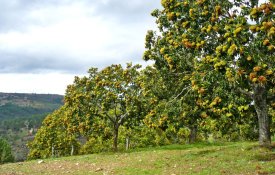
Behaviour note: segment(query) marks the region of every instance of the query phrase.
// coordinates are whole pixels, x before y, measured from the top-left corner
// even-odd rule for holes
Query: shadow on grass
[[[207,149],[209,150],[204,150],[193,153],[192,154],[192,155],[197,156],[204,156],[208,154],[214,153],[218,151],[220,151],[220,148],[219,150],[213,149]]]
[[[275,159],[275,153],[266,152],[264,153],[259,153],[254,156],[255,159],[259,161],[274,161]]]
[[[273,143],[270,148],[263,147],[258,145],[251,147],[250,151],[251,149],[255,154],[254,153],[253,159],[254,159],[258,161],[274,161],[275,159],[275,144]]]
[[[149,151],[166,150],[184,150],[196,148],[204,148],[216,146],[222,147],[225,146],[231,146],[235,144],[236,143],[230,142],[223,143],[219,142],[196,142],[198,143],[190,144],[176,144],[161,146],[152,147],[142,148],[137,148],[126,151],[122,151],[121,153],[127,153],[136,152]]]
[[[274,146],[273,144],[271,148],[258,147],[260,146],[256,147],[256,150],[257,148],[254,158],[259,161],[274,161],[275,159],[275,153]]]

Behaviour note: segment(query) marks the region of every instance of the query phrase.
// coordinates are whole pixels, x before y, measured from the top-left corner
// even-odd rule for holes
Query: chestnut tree
[[[274,107],[275,81],[274,69],[275,61],[275,25],[274,16],[275,6],[273,1],[261,3],[257,0],[226,0],[222,1],[214,0],[162,0],[161,2],[163,9],[153,11],[152,15],[156,17],[159,29],[159,33],[149,31],[146,38],[146,50],[144,56],[145,60],[156,60],[156,65],[167,64],[172,69],[177,70],[177,64],[181,59],[186,65],[191,62],[194,69],[189,79],[192,83],[192,87],[200,93],[209,92],[213,89],[221,89],[225,86],[230,88],[235,91],[235,95],[241,93],[243,97],[247,99],[249,106],[254,107],[257,114],[259,129],[259,144],[263,146],[270,146],[271,142],[271,138],[270,127],[272,122],[270,112]],[[224,100],[218,97],[218,104]],[[208,95],[203,98],[212,98]],[[215,87],[213,87],[213,82],[215,82]],[[216,79],[218,76],[223,78]],[[187,54],[189,59],[186,59]]]

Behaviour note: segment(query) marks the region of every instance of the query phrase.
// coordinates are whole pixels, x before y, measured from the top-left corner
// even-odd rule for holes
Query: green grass
[[[173,145],[154,148],[140,149],[122,153],[106,153],[79,156],[67,157],[52,159],[45,159],[44,162],[39,164],[37,160],[20,163],[6,164],[0,166],[0,174],[38,174],[59,174],[57,175],[66,174],[118,174],[125,175],[129,174],[138,175],[149,174],[154,175],[158,174],[162,175],[183,174],[218,175],[223,174],[275,174],[275,150],[268,150],[257,146],[257,143],[253,142],[239,142],[237,143],[215,143],[201,143],[190,145]]]

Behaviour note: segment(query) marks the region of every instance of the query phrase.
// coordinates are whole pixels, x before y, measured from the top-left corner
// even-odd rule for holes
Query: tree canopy
[[[215,88],[224,90],[226,85],[236,91],[234,97],[239,92],[248,100],[247,103],[252,103],[258,116],[259,134],[259,141],[261,145],[270,145],[271,141],[270,132],[270,117],[267,112],[274,102],[274,86],[275,82],[274,73],[274,53],[275,48],[274,37],[275,33],[274,12],[274,4],[270,2],[260,4],[256,1],[237,0],[231,1],[201,0],[193,1],[163,0],[161,2],[163,9],[153,11],[152,15],[156,17],[160,35],[153,32],[149,31],[146,38],[146,44],[147,50],[144,55],[144,60],[156,60],[156,66],[163,65],[169,65],[171,71],[180,71],[179,64],[182,60],[187,65],[193,62],[194,69],[190,78],[194,90],[201,94],[208,90],[213,89],[213,83],[216,84]],[[222,101],[218,96],[212,105],[213,106]],[[219,81],[215,81],[217,77]],[[189,69],[182,69],[185,71]]]

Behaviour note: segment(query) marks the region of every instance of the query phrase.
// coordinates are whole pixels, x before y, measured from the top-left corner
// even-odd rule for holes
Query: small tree
[[[56,156],[63,156],[70,155],[72,151],[72,153],[77,154],[78,152],[79,144],[77,140],[76,139],[76,134],[74,133],[69,133],[69,130],[66,129],[66,109],[65,105],[63,106],[47,116],[44,120],[41,127],[36,134],[34,140],[28,143],[28,147],[30,148],[30,151],[28,155],[28,159],[34,159],[51,157]]]
[[[14,160],[14,155],[13,157],[11,147],[10,145],[6,140],[0,137],[0,164],[9,162],[13,162]]]

